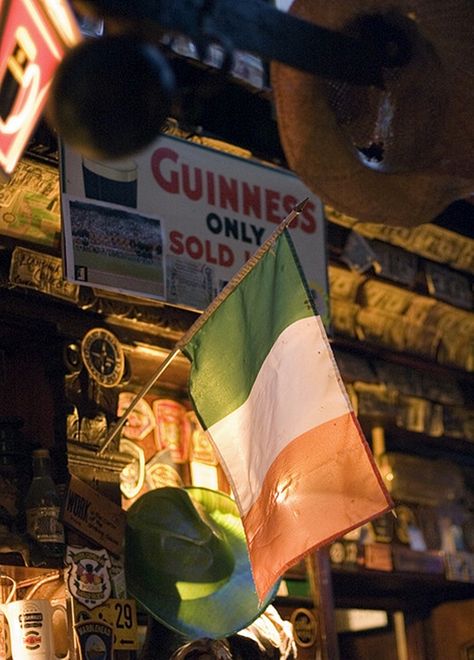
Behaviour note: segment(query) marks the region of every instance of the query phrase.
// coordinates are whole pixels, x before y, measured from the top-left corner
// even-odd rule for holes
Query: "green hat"
[[[259,604],[251,572],[245,535],[238,509],[233,499],[224,493],[204,488],[192,487],[187,488],[163,487],[145,493],[128,509],[125,539],[125,575],[128,594],[156,619],[171,629],[193,639],[204,637],[217,639],[228,636],[246,627],[264,611],[276,594],[277,585],[263,603]]]

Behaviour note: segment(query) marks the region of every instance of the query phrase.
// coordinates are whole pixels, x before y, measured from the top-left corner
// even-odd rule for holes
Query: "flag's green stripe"
[[[315,314],[312,298],[303,276],[290,236],[285,232],[228,297],[216,310],[182,350],[192,361],[190,381],[190,395],[203,426],[208,428],[241,405],[247,398],[257,375],[265,358],[281,332],[293,322]]]

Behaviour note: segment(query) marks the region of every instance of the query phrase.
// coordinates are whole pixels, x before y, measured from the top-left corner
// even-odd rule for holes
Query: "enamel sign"
[[[200,311],[206,308],[227,282],[270,235],[276,227],[300,201],[308,198],[305,208],[290,226],[291,234],[320,315],[327,318],[327,270],[325,228],[321,202],[294,174],[285,169],[172,136],[162,135],[151,147],[127,161],[101,162],[83,158],[67,147],[62,148],[62,196],[61,205],[64,236],[64,254],[67,279],[76,283],[164,301],[171,304]]]

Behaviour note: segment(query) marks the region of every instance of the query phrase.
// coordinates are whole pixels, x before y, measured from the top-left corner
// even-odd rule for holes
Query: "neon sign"
[[[12,173],[43,110],[54,74],[66,51],[82,39],[75,17],[65,0],[4,0],[0,0],[0,173],[7,177]]]

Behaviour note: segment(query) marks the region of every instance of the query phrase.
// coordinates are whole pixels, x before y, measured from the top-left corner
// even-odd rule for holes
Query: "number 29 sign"
[[[93,630],[94,625],[107,625],[111,629],[113,641],[112,642],[112,648],[116,650],[134,650],[138,649],[138,640],[136,606],[135,601],[130,599],[117,599],[111,598],[107,602],[91,611],[74,600],[74,617],[76,630],[80,627],[85,632],[89,632]]]

